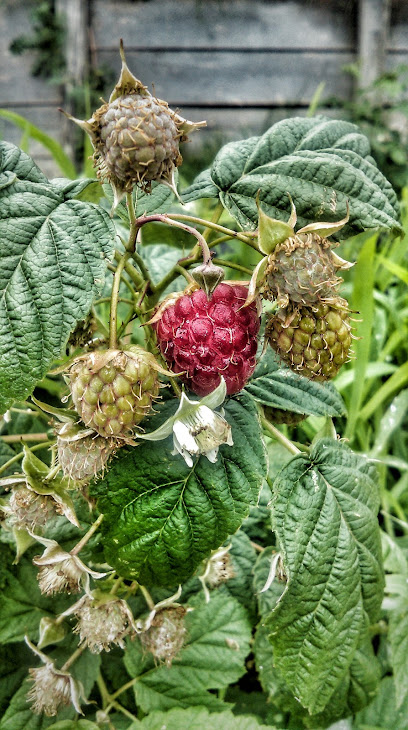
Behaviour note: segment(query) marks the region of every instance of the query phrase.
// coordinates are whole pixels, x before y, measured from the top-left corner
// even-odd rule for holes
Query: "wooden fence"
[[[55,0],[57,10],[65,19],[67,29],[66,48],[67,73],[64,86],[51,85],[30,76],[30,56],[12,56],[8,47],[14,37],[30,31],[29,8],[24,0],[0,0],[0,107],[18,112],[68,146],[69,133],[57,108],[67,105],[67,90],[82,83],[88,67],[110,67],[115,77],[120,67],[118,40],[123,37],[129,68],[151,89],[192,120],[207,119],[208,129],[196,137],[206,140],[214,131],[229,139],[261,132],[279,118],[305,113],[320,83],[325,82],[323,97],[350,98],[353,91],[353,78],[342,69],[346,65],[359,62],[361,71],[361,84],[367,84],[384,70],[408,62],[408,0],[147,0]],[[53,165],[43,149],[33,143],[31,152],[46,172],[53,172]],[[0,136],[17,143],[21,133],[0,119]]]

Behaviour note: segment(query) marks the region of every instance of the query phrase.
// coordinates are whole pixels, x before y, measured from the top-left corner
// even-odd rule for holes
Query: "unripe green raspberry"
[[[267,323],[265,333],[267,340],[283,361],[287,363],[297,373],[314,380],[323,381],[333,378],[338,372],[341,366],[347,361],[352,338],[347,301],[337,296],[330,303],[321,302],[313,307],[290,305],[271,317]]]
[[[152,354],[137,346],[132,346],[126,350],[109,350],[92,352],[76,359],[69,371],[69,377],[73,402],[80,417],[87,427],[92,429],[105,438],[124,439],[131,437],[136,426],[151,410],[153,400],[158,396],[159,390],[158,371],[164,372]]]
[[[285,298],[291,302],[307,305],[312,305],[320,301],[334,296],[337,287],[341,280],[336,274],[337,269],[342,268],[341,259],[333,255],[330,249],[333,244],[327,239],[314,232],[295,234],[279,244],[268,258],[268,266],[266,270],[263,291],[263,297],[268,299]]]
[[[274,407],[264,406],[264,413],[267,420],[274,424],[285,424],[290,426],[294,426],[306,419],[308,415],[294,412],[295,411],[286,410]]]

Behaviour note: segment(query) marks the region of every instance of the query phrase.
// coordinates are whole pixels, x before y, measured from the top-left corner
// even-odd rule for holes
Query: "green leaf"
[[[58,142],[50,136],[20,115],[10,110],[0,109],[0,117],[4,118],[22,129],[30,137],[43,145],[51,154],[55,162],[59,167],[63,175],[69,178],[76,178],[76,172],[75,167],[72,162]]]
[[[374,314],[374,298],[373,294],[374,282],[374,264],[377,238],[377,234],[368,236],[360,251],[357,263],[354,270],[353,291],[351,306],[352,310],[361,314],[356,323],[355,333],[357,338],[355,345],[356,361],[353,371],[354,375],[346,433],[346,438],[351,438],[354,433],[356,423],[360,414],[367,366],[370,358],[370,347]]]
[[[174,708],[168,712],[154,712],[150,714],[141,721],[134,722],[127,730],[131,730],[181,730],[220,730],[221,727],[224,730],[275,730],[272,726],[260,725],[254,717],[235,716],[229,711],[221,713],[210,713],[206,708],[198,707],[191,707],[187,709]]]
[[[244,390],[251,394],[261,404],[308,415],[333,416],[339,416],[345,414],[345,408],[342,398],[331,383],[325,384],[310,380],[297,374],[281,363],[269,347],[261,359]]]
[[[327,707],[323,712],[311,715],[301,708],[298,701],[289,690],[279,671],[279,664],[275,661],[273,652],[268,639],[268,631],[266,627],[261,625],[256,631],[253,649],[260,682],[264,690],[268,695],[271,702],[283,711],[290,711],[292,716],[299,717],[299,725],[305,725],[313,730],[326,726],[334,721],[351,715],[371,702],[377,690],[380,677],[380,667],[367,634],[363,637],[352,661],[349,669],[330,701]]]
[[[59,181],[55,187],[40,175],[30,159],[11,145],[0,143],[0,171],[13,171],[18,176],[13,183],[0,191],[0,233],[2,244],[0,283],[0,413],[16,400],[24,400],[48,370],[53,360],[59,357],[70,333],[89,312],[93,299],[103,286],[107,258],[111,253],[115,234],[112,222],[107,213],[95,205],[72,199],[77,191],[77,184],[68,181],[64,188]]]
[[[146,193],[135,186],[132,195],[136,218],[145,215],[151,215],[155,213],[165,213],[170,207],[175,198],[173,190],[169,186],[162,183],[153,182],[150,194]],[[124,200],[116,207],[115,211],[124,222],[129,225],[129,218],[126,200]],[[111,185],[105,182],[102,187],[105,195],[109,202],[113,203],[114,198]]]
[[[397,709],[396,696],[394,682],[392,677],[384,677],[381,682],[378,693],[374,700],[367,708],[357,714],[353,724],[353,730],[405,730],[407,726],[408,708],[408,697],[406,697],[404,703]]]
[[[5,647],[0,647],[0,717],[3,714],[7,706],[7,701],[16,691],[20,686],[27,673],[27,668],[32,662],[32,654],[26,645],[24,644],[11,644]]]
[[[408,607],[404,610],[394,610],[390,612],[389,623],[389,632],[388,636],[391,648],[391,658],[393,670],[396,694],[396,705],[398,709],[403,705],[408,706]]]
[[[181,196],[183,203],[186,203],[194,201],[198,199],[218,197],[219,190],[212,180],[210,170],[206,170],[199,174],[192,185],[182,192]]]
[[[203,456],[189,469],[182,458],[171,454],[171,437],[163,441],[143,444],[125,453],[121,452],[104,478],[93,486],[93,491],[99,498],[99,508],[106,515],[101,527],[106,560],[124,576],[137,579],[144,584],[153,584],[171,587],[183,582],[193,574],[200,562],[237,530],[248,513],[251,504],[256,504],[266,469],[265,451],[255,406],[248,396],[243,395],[227,402],[225,407],[226,417],[231,426],[234,446],[221,446],[216,464],[212,464]]]
[[[203,173],[184,194],[186,201],[208,196],[215,197],[215,185],[220,201],[243,229],[255,229],[258,219],[256,199],[258,192],[263,211],[269,216],[286,222],[290,214],[289,192],[297,209],[299,227],[318,221],[335,222],[345,216],[347,200],[350,207],[350,220],[337,237],[344,238],[367,229],[390,229],[398,235],[403,231],[398,220],[399,210],[396,196],[390,184],[378,169],[369,154],[369,142],[356,125],[343,121],[316,117],[286,119],[274,125],[260,137],[232,143],[223,147],[217,155],[210,170]]]
[[[139,677],[134,685],[136,703],[145,712],[156,710],[166,710],[176,706],[183,707],[201,705],[213,710],[229,709],[216,695],[207,691],[225,687],[229,684],[237,681],[245,672],[245,659],[250,650],[251,626],[244,609],[235,599],[223,592],[213,593],[209,603],[205,603],[202,595],[192,597],[189,603],[195,609],[186,615],[187,642],[173,662],[171,667],[155,665],[150,655],[144,657],[140,642],[136,641],[128,644],[125,656],[125,665],[131,677]]]
[[[350,451],[343,443],[323,438],[315,444],[308,455],[301,454],[290,461],[279,473],[274,483],[273,510],[273,524],[278,540],[288,581],[286,590],[267,621],[272,631],[271,640],[280,672],[292,691],[312,714],[324,709],[349,668],[366,625],[375,621],[381,605],[383,588],[380,535],[377,519],[379,500],[375,466],[367,459]]]
[[[25,635],[36,642],[40,619],[44,616],[53,616],[67,607],[67,596],[52,599],[44,597],[40,592],[36,578],[36,570],[29,560],[23,559],[12,570],[5,570],[2,577],[5,582],[0,595],[0,643],[5,644],[23,640]],[[0,551],[5,548],[0,546]]]
[[[8,708],[5,713],[0,722],[0,730],[44,730],[54,723],[55,725],[55,717],[47,717],[43,714],[34,714],[27,700],[27,693],[30,689],[32,684],[24,680],[21,686],[13,697]],[[75,712],[73,708],[67,708],[58,713],[59,717],[73,716]]]
[[[100,726],[95,723],[85,719],[79,720],[63,720],[56,723],[50,726],[50,730],[99,730]]]

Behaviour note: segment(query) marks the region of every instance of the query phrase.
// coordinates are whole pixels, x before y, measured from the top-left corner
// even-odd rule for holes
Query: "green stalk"
[[[130,251],[126,251],[123,255],[118,265],[115,273],[111,296],[110,316],[109,333],[109,346],[112,350],[117,348],[117,310],[119,295],[119,290],[122,273],[129,258],[132,255]]]
[[[299,449],[285,436],[263,416],[261,416],[261,423],[267,434],[276,440],[288,450],[292,454],[296,456],[303,452]]]
[[[17,454],[11,458],[0,467],[0,475],[6,471],[11,466],[18,461],[24,457],[24,452],[22,451]],[[51,445],[56,442],[52,440],[47,441],[43,442],[29,448],[33,452],[42,449]]]

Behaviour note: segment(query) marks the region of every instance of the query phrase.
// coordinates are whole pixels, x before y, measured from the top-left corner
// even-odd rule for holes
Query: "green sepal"
[[[294,235],[294,224],[292,225],[294,207],[292,201],[292,214],[288,223],[272,218],[263,211],[259,203],[259,192],[256,199],[258,211],[258,246],[261,252],[267,255],[271,254],[275,249],[277,245],[283,242],[289,237]],[[296,212],[294,215],[294,221],[296,221]]]
[[[45,496],[49,496],[53,498],[62,510],[66,518],[75,526],[79,527],[79,523],[76,516],[73,502],[68,492],[68,488],[70,483],[69,477],[55,475],[50,477],[52,470],[32,453],[28,447],[24,446],[24,455],[22,463],[22,468],[25,475],[28,488],[32,489],[36,493]]]
[[[49,645],[57,643],[61,641],[65,638],[66,632],[64,625],[56,622],[56,620],[47,616],[42,616],[39,627],[39,638],[37,646],[40,650]]]

